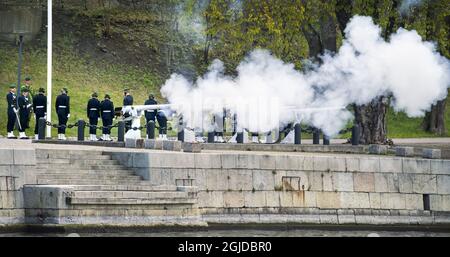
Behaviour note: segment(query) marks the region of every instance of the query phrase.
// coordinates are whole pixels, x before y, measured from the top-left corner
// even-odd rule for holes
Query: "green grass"
[[[421,126],[423,118],[409,118],[404,112],[395,113],[391,107],[387,115],[388,137],[391,138],[406,138],[429,137],[438,137],[436,134],[430,133],[424,131]],[[447,103],[445,115],[445,123],[446,132],[444,136],[450,136],[450,99],[447,97]]]

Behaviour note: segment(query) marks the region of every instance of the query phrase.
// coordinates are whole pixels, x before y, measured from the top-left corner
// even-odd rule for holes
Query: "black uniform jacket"
[[[131,95],[127,95],[126,97],[125,95],[123,102],[123,106],[126,106],[133,105],[133,97]]]
[[[157,115],[157,110],[146,110],[145,113],[145,117],[147,120],[151,120],[155,119],[156,113]],[[147,105],[157,105],[157,102],[153,99],[149,99],[147,100],[146,100],[144,104]]]
[[[21,118],[24,117],[28,118],[30,111],[29,113],[29,109],[28,105],[30,104],[29,98],[22,95],[20,97],[19,95],[18,101],[19,109],[19,113]]]
[[[70,114],[70,97],[65,94],[60,94],[62,95],[57,96],[55,104],[56,112],[60,115],[66,115]]]
[[[98,119],[100,116],[100,101],[96,98],[92,98],[88,101],[87,108],[87,117],[91,119]]]
[[[7,98],[8,108],[8,114],[13,115],[14,115],[13,107],[14,109],[16,106],[16,95],[14,93],[10,92],[9,92],[6,97]]]
[[[37,116],[45,116],[45,115],[47,112],[47,97],[43,94],[38,94],[33,97],[33,107],[34,111]]]
[[[102,101],[100,106],[101,114],[102,119],[107,120],[112,120],[114,116],[114,106],[113,102],[107,99],[104,99],[106,100]]]

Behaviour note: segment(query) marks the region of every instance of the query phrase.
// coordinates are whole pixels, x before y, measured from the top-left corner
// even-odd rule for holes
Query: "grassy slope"
[[[71,117],[69,121],[70,124],[75,122],[79,119],[86,119],[85,114],[86,103],[93,91],[98,92],[102,97],[106,93],[110,94],[114,102],[117,106],[121,106],[122,102],[122,90],[125,86],[129,86],[132,90],[136,103],[144,103],[148,91],[156,92],[156,84],[129,83],[145,80],[152,80],[151,74],[144,74],[138,70],[128,71],[124,71],[119,65],[105,66],[107,65],[86,64],[83,59],[76,56],[68,52],[59,54],[55,61],[54,67],[53,90],[53,103],[62,87],[68,87],[71,100]],[[27,52],[25,60],[26,65],[24,70],[30,70],[25,74],[32,74],[33,78],[33,88],[37,88],[46,84],[46,61],[45,53]],[[16,63],[15,58],[8,58],[6,67],[3,66],[0,74],[1,80],[1,92],[7,92],[9,83],[16,80]],[[5,135],[6,111],[0,113],[1,125],[1,134]],[[1,56],[9,55],[14,56],[14,49],[8,49],[2,48],[0,51]],[[52,107],[52,120],[56,122],[57,118],[54,110]],[[0,108],[6,110],[6,101],[1,101]],[[67,134],[75,135],[76,131],[72,130]],[[32,118],[30,126],[34,125],[34,118]],[[30,129],[28,135],[33,133]],[[130,84],[136,85],[138,86],[130,86]]]

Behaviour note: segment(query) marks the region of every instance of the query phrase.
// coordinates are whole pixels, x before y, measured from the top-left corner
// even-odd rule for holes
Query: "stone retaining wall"
[[[36,162],[34,149],[0,149],[0,224],[19,224],[24,223],[24,212],[23,189],[23,184],[29,184],[36,183],[34,173]]]
[[[112,153],[113,157],[129,167],[133,167],[139,175],[157,184],[174,184],[183,179],[194,179],[194,185],[198,186],[199,207],[210,222],[221,222],[230,221],[251,222],[280,214],[279,218],[269,220],[287,220],[303,223],[309,221],[317,221],[333,223],[345,223],[346,217],[352,222],[359,222],[371,224],[389,223],[449,223],[450,219],[446,212],[450,212],[450,160],[441,160],[383,156],[353,155],[332,156],[300,154],[222,153],[204,153],[198,154],[167,152],[158,153]],[[430,210],[425,210],[425,202],[429,200]]]
[[[32,40],[40,33],[42,25],[43,15],[43,11],[38,4],[33,4],[29,5],[25,4],[19,4],[15,5],[0,5],[0,41],[4,41],[15,42],[18,40],[18,36],[14,33],[21,32],[26,32],[24,35],[24,41],[27,42]]]

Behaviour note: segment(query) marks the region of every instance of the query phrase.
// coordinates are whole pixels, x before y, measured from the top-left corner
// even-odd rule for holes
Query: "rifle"
[[[14,108],[13,110],[16,116],[16,119],[20,130],[22,130],[22,127],[20,121],[20,117],[18,113],[19,111],[18,109]]]

